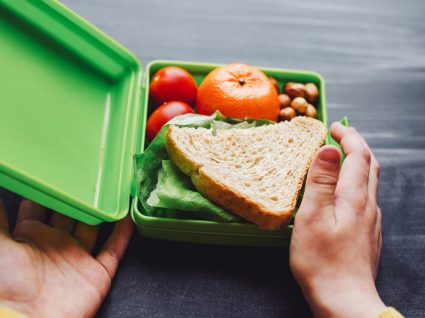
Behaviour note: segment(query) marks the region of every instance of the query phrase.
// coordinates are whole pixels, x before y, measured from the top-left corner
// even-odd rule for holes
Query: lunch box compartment
[[[208,73],[219,65],[204,63],[156,60],[147,65],[144,73],[138,59],[126,49],[56,0],[30,0],[26,1],[4,0],[0,2],[0,36],[2,40],[0,47],[0,95],[2,99],[0,123],[0,185],[27,198],[79,221],[94,225],[106,221],[116,221],[126,216],[129,211],[139,233],[149,238],[209,244],[257,246],[285,246],[289,244],[292,226],[288,226],[276,231],[261,231],[256,225],[248,223],[221,223],[212,221],[175,219],[145,216],[138,203],[137,186],[134,182],[134,155],[143,151],[146,145],[145,136],[146,121],[150,112],[149,103],[149,81],[156,72],[164,66],[180,66],[193,75],[198,85]],[[320,91],[318,110],[319,119],[327,126],[327,118],[324,79],[315,72],[267,68],[260,68],[268,75],[279,81],[280,90],[287,81],[316,83]],[[327,143],[336,143],[328,137]]]
[[[190,242],[229,245],[262,246],[288,246],[292,229],[292,225],[273,231],[260,230],[254,223],[229,223],[201,220],[191,220],[146,216],[136,198],[132,204],[131,215],[139,233],[149,238]],[[299,82],[303,83],[312,82],[316,84],[320,92],[320,97],[318,103],[318,117],[327,127],[327,118],[324,80],[318,73],[306,71],[270,68],[260,68],[265,74],[274,78],[278,81],[280,89],[287,82]],[[169,66],[178,66],[186,70],[193,75],[199,87],[200,83],[208,73],[220,65],[216,64],[175,61],[156,60],[149,63],[146,67],[144,78],[144,102],[143,106],[146,117],[152,110],[149,104],[149,84],[151,79],[159,69]],[[146,146],[146,142],[142,142],[142,147]],[[146,120],[141,124],[145,127]]]

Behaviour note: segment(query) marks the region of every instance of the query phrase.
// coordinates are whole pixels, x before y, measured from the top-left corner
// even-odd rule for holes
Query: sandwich
[[[305,117],[297,117],[292,120],[271,125],[246,129],[217,129],[214,134],[211,129],[203,128],[179,127],[172,124],[168,129],[166,135],[166,148],[170,158],[182,172],[190,177],[196,189],[209,200],[227,210],[247,220],[256,224],[262,229],[273,230],[288,224],[295,207],[306,174],[313,157],[318,148],[324,143],[327,132],[326,128],[320,121]]]
[[[275,230],[289,223],[296,208],[297,201],[307,172],[315,153],[325,142],[327,130],[323,123],[313,118],[297,117],[289,121],[274,123],[267,122],[259,123],[246,122],[229,124],[215,113],[213,120],[210,116],[190,115],[186,120],[173,120],[163,129],[161,138],[164,149],[149,156],[159,158],[162,163],[157,179],[150,180],[151,185],[156,182],[156,188],[140,198],[145,210],[154,207],[170,211],[174,208],[180,210],[184,209],[195,213],[206,204],[217,209],[204,209],[208,220],[208,215],[220,216],[225,222],[248,221],[256,224],[260,229]],[[170,190],[170,180],[186,178],[183,186],[190,190],[191,194],[185,193],[179,199],[193,198],[183,206],[179,205],[175,189]],[[197,116],[200,124],[186,124],[191,116]],[[140,178],[146,182],[147,175],[142,173]],[[141,162],[139,166],[144,166],[150,158],[145,158],[145,163]],[[173,180],[171,187],[180,182]],[[195,207],[191,209],[192,202]]]

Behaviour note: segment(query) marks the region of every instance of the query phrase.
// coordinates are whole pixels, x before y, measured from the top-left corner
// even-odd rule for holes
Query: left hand
[[[382,244],[381,225],[381,212],[378,206],[379,164],[366,142],[354,128],[347,128],[336,122],[331,128],[331,134],[341,145],[346,157],[340,169],[340,152],[333,146],[322,147],[317,153],[308,172],[303,200],[295,219],[290,248],[290,263],[291,269],[312,309],[315,317],[378,317],[385,307],[377,292],[374,281],[377,273]]]
[[[16,226],[12,234],[8,230],[8,223],[3,204],[0,202],[0,304],[13,309],[29,317],[90,317],[94,316],[110,288],[111,282],[116,272],[120,260],[126,249],[133,230],[133,226],[129,217],[117,222],[110,237],[96,257],[91,254],[97,238],[98,227],[80,223],[58,213],[53,214],[49,224],[44,223],[45,213],[44,208],[28,200],[23,200],[20,206]]]

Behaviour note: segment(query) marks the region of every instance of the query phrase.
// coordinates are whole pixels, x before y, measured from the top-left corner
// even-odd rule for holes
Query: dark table
[[[239,61],[252,65],[313,70],[322,73],[326,79],[329,116],[334,121],[345,114],[368,141],[381,164],[380,203],[383,213],[383,250],[377,286],[385,303],[397,307],[408,317],[425,317],[425,17],[425,2],[421,0],[398,1],[394,0],[311,1],[210,1],[64,0],[63,2],[134,52],[144,65],[154,59],[173,59],[225,63]],[[288,268],[288,249],[205,246],[149,240],[134,235],[109,295],[99,313],[99,317],[310,317],[310,311]],[[16,214],[19,197],[0,189],[12,220]]]

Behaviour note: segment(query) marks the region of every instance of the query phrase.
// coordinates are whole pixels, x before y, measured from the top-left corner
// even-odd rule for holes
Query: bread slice
[[[320,121],[305,117],[297,117],[288,122],[245,129],[219,129],[193,128],[170,125],[166,135],[166,148],[171,159],[183,172],[191,177],[193,183],[198,191],[212,202],[256,224],[262,229],[273,230],[289,223],[291,215],[296,207],[296,202],[306,174],[315,153],[324,142],[327,134],[327,129]]]

